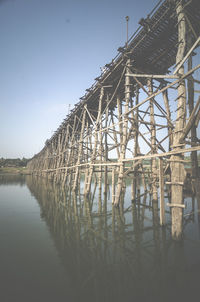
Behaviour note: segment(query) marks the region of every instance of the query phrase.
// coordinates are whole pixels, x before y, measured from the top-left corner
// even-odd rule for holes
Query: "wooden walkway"
[[[164,208],[164,185],[167,173],[167,181],[171,188],[172,237],[180,240],[182,232],[182,222],[184,203],[183,189],[186,176],[184,165],[184,153],[190,153],[192,165],[192,178],[198,178],[198,164],[197,153],[200,149],[199,127],[200,113],[200,80],[197,75],[200,65],[196,64],[199,50],[200,38],[200,7],[199,0],[166,0],[160,2],[146,18],[139,21],[140,26],[126,44],[118,49],[118,54],[110,63],[106,64],[104,72],[96,79],[94,83],[66,117],[54,134],[46,143],[43,149],[31,159],[28,165],[30,171],[34,174],[46,177],[75,191],[80,189],[80,179],[84,176],[84,195],[89,196],[91,192],[91,184],[95,177],[100,193],[103,188],[106,195],[108,180],[108,174],[112,175],[112,200],[116,207],[120,204],[126,177],[132,176],[132,200],[136,200],[136,192],[137,182],[142,179],[145,189],[150,185],[150,193],[155,202],[160,202],[160,224],[165,225]],[[148,169],[144,164],[148,159]],[[160,188],[158,193],[158,183]]]

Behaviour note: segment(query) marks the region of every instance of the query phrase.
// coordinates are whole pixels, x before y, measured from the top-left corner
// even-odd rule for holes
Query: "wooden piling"
[[[171,200],[172,204],[183,205],[183,185],[177,185],[177,183],[184,183],[185,173],[184,164],[178,160],[182,159],[182,155],[172,155],[171,158],[172,162],[170,163],[171,173]],[[177,113],[176,124],[173,133],[173,145],[175,146],[179,144],[179,139],[182,131],[185,125],[186,113],[186,96],[185,83],[183,79],[178,87]],[[186,44],[186,28],[184,11],[181,2],[179,2],[176,9],[177,16],[178,22],[178,42],[179,42],[176,59],[177,65],[181,61],[184,55]],[[182,236],[182,229],[183,209],[178,206],[173,206],[171,210],[172,220],[172,238],[175,240],[180,240]],[[184,74],[184,68],[182,64],[178,71],[178,75],[181,76]],[[174,149],[180,148],[179,145],[178,147],[174,147]]]

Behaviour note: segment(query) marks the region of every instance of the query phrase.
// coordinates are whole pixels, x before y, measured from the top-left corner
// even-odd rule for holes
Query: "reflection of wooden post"
[[[160,196],[160,224],[163,225],[165,224],[165,212],[164,195],[164,180],[163,163],[163,158],[159,157],[159,180]]]
[[[182,157],[181,155],[174,155],[170,158],[171,162],[170,166],[171,168],[171,189],[172,225],[172,238],[176,240],[180,240],[182,233],[182,226],[183,210],[181,206],[183,202],[183,187],[185,176],[185,171],[183,162],[181,161]],[[180,148],[179,143],[179,139],[185,125],[186,113],[186,93],[185,84],[184,80],[179,83],[178,89],[177,112],[177,117],[174,131],[173,136],[173,144],[174,150]],[[186,38],[186,31],[185,18],[183,8],[181,2],[179,2],[176,10],[178,19],[178,49],[176,59],[177,64],[181,61],[184,55],[185,50]],[[184,73],[184,68],[182,65],[178,72],[181,77]]]

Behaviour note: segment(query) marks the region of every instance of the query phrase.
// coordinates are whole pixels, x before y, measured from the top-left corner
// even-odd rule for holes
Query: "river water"
[[[160,227],[158,205],[151,202],[148,196],[141,196],[140,201],[131,205],[130,185],[127,185],[123,206],[119,209],[112,209],[111,200],[111,193],[108,189],[107,203],[103,193],[100,197],[98,191],[86,201],[80,193],[74,195],[43,179],[29,176],[4,176],[0,175],[0,232],[1,236],[0,253],[0,301],[4,302],[19,301],[23,302],[27,301],[76,301],[100,302],[115,301],[193,301],[199,292],[200,283],[200,198],[187,197],[185,202],[183,240],[178,243],[171,240],[170,229],[170,210],[166,206],[166,227]]]

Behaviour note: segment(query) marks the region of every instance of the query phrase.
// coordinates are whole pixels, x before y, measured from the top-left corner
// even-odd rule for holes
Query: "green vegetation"
[[[24,158],[20,159],[21,158],[12,159],[8,159],[0,158],[0,165],[1,169],[3,167],[26,167],[29,160],[29,159]]]
[[[13,159],[8,159],[0,158],[0,174],[28,174],[27,168],[26,167],[29,160],[29,159],[24,158],[20,159],[21,158]]]

